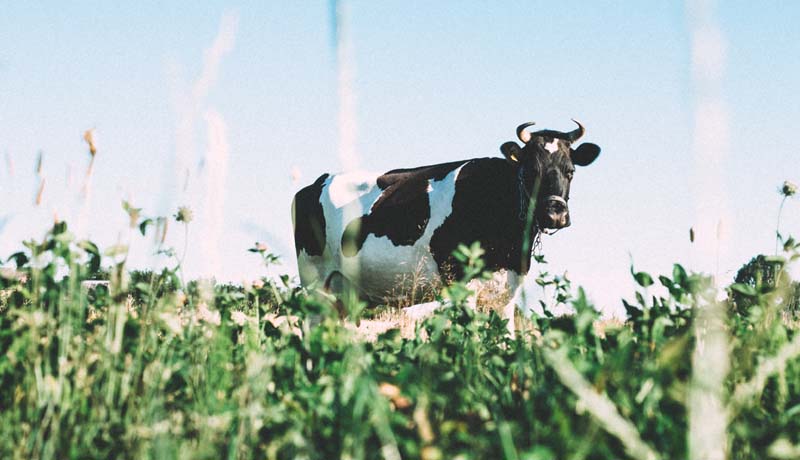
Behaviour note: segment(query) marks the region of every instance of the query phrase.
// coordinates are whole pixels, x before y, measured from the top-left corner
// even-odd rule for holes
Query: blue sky
[[[585,139],[604,148],[596,163],[576,173],[571,196],[572,227],[544,240],[544,251],[554,272],[567,271],[607,312],[619,311],[619,296],[633,296],[628,271],[631,256],[637,269],[666,273],[674,262],[709,271],[708,255],[689,242],[687,233],[707,214],[701,204],[713,195],[726,219],[718,271],[724,281],[754,254],[773,251],[779,187],[785,179],[800,182],[800,146],[794,125],[800,118],[800,32],[796,26],[800,3],[765,8],[752,2],[573,2],[565,1],[489,2],[353,1],[348,4],[347,30],[351,39],[357,153],[362,168],[375,171],[499,154],[498,145],[514,138],[514,127],[531,119],[539,126],[567,130],[574,116],[588,128]],[[40,236],[55,214],[76,224],[76,229],[103,244],[131,242],[133,264],[152,264],[147,241],[129,234],[120,201],[127,198],[150,215],[173,213],[177,205],[190,204],[199,218],[190,228],[189,274],[215,273],[221,279],[239,280],[262,275],[256,259],[245,250],[258,239],[284,254],[284,270],[294,272],[290,210],[292,193],[324,172],[340,170],[337,119],[339,100],[328,1],[296,2],[110,3],[12,2],[5,5],[0,24],[0,218],[0,257],[15,251],[24,237]],[[710,163],[698,155],[698,108],[713,107],[721,126],[710,135],[722,160]],[[80,192],[89,158],[81,133],[95,127],[99,147],[87,200]],[[800,235],[800,204],[796,199],[785,207],[782,230]],[[719,76],[698,77],[697,52],[718,62]],[[33,168],[39,151],[43,153],[44,192],[40,206],[32,206],[40,180]],[[221,36],[230,42],[213,63],[203,58]],[[189,187],[184,189],[175,165],[189,169]],[[171,229],[170,242],[182,247],[182,233]],[[208,92],[196,90],[202,75]],[[710,3],[708,16],[696,13]],[[221,203],[222,215],[209,211]]]

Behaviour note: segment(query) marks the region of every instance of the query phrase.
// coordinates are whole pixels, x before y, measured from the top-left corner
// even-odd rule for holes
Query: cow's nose
[[[560,214],[567,212],[567,206],[566,201],[559,197],[549,197],[546,205],[549,212]]]
[[[566,227],[570,225],[569,213],[567,204],[565,200],[558,196],[551,196],[546,199],[545,209],[549,227],[558,229]]]

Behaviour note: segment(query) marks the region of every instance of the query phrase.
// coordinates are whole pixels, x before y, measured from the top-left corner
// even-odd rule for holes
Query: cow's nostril
[[[554,213],[561,214],[566,212],[567,210],[566,204],[562,201],[551,200],[553,201],[548,202],[547,207],[548,211]]]

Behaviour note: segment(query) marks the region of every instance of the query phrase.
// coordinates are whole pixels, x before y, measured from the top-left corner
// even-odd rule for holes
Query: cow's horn
[[[578,125],[578,128],[566,134],[567,140],[573,142],[577,140],[583,136],[585,132],[585,129],[581,123],[574,119],[571,120]]]
[[[516,132],[518,137],[523,143],[527,144],[531,138],[531,134],[524,130],[529,127],[536,124],[533,122],[527,122],[522,124],[517,127]]]

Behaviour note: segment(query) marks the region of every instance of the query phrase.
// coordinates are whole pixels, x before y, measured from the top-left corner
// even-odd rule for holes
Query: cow
[[[345,285],[355,286],[360,297],[376,304],[395,293],[403,279],[432,286],[461,278],[463,268],[454,258],[453,253],[460,244],[479,243],[484,250],[485,266],[504,287],[509,300],[501,311],[513,336],[515,308],[524,277],[529,271],[533,244],[541,233],[552,233],[570,225],[569,194],[575,166],[588,166],[598,157],[601,148],[591,142],[572,147],[585,131],[581,124],[573,119],[578,128],[568,132],[550,130],[528,131],[534,122],[523,123],[515,130],[522,146],[513,141],[502,144],[500,148],[504,158],[476,158],[373,174],[361,171],[321,175],[315,182],[296,193],[291,207],[299,275],[302,286],[321,286],[335,291]],[[430,311],[438,305],[434,301],[406,310],[413,313]]]

